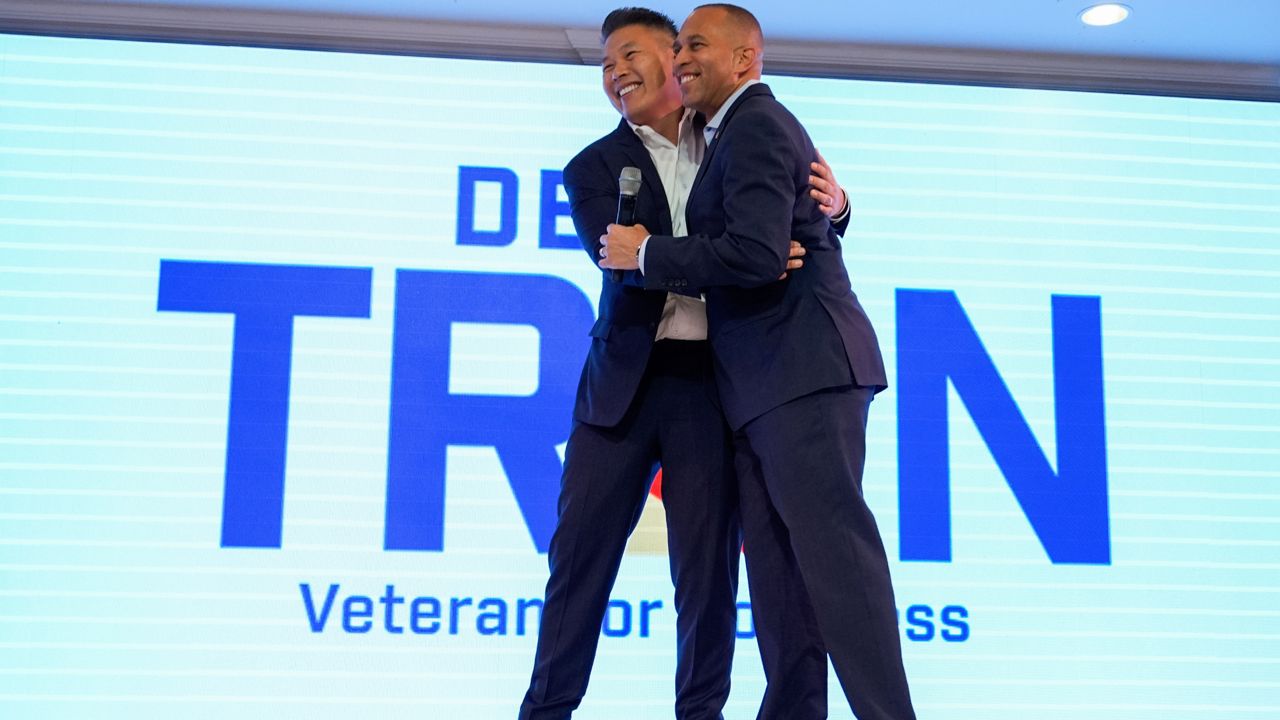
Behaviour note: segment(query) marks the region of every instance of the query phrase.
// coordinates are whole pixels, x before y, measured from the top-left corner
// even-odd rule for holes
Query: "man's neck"
[[[748,82],[761,80],[759,75],[753,76],[744,75],[738,79],[732,90],[728,92],[723,100],[708,112],[703,113],[710,120],[721,111],[729,100],[736,93]]]
[[[680,125],[684,112],[684,106],[677,106],[674,110],[659,119],[648,126],[670,141],[673,145],[678,144],[679,132]]]

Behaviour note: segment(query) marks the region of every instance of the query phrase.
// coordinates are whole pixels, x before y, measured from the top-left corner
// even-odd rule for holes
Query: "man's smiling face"
[[[634,24],[619,28],[610,34],[605,42],[602,63],[602,78],[603,88],[611,103],[627,120],[638,125],[652,125],[681,106],[681,95],[673,75],[673,61],[672,38],[664,32],[644,25]]]
[[[750,66],[743,54],[746,39],[737,25],[731,22],[728,13],[720,8],[713,7],[696,9],[682,24],[676,44],[675,70],[683,98],[683,104],[709,117],[713,115],[733,92]]]

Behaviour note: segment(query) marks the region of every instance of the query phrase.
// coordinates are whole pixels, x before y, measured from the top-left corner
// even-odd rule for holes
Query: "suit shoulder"
[[[616,130],[597,139],[578,152],[565,166],[565,173],[584,171],[588,168],[606,163],[609,156],[617,152],[619,147],[619,141]]]
[[[730,138],[733,143],[745,143],[752,146],[776,146],[783,145],[794,146],[804,154],[812,154],[803,147],[812,143],[807,131],[801,122],[781,103],[771,95],[755,95],[743,104],[725,130],[736,127],[736,137]]]
[[[756,94],[747,99],[738,110],[738,114],[752,118],[753,122],[787,126],[796,126],[800,125],[799,121],[790,110],[771,94]]]

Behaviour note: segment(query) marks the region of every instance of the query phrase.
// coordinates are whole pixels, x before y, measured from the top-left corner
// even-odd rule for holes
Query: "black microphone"
[[[638,167],[627,166],[622,169],[619,178],[619,196],[615,224],[629,226],[635,224],[635,213],[637,196],[641,185],[641,171]],[[623,270],[613,270],[610,277],[616,282],[621,282],[623,278]]]

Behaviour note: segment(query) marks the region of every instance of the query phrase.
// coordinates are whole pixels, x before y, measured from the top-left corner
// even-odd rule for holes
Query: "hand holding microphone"
[[[639,269],[639,252],[641,244],[651,233],[642,225],[628,226],[611,224],[607,226],[608,234],[600,236],[600,260],[598,264],[601,268],[617,271],[634,270]]]
[[[632,165],[622,168],[619,178],[619,193],[615,224],[608,227],[610,234],[601,237],[600,264],[601,268],[612,268],[611,279],[620,283],[623,278],[623,270],[638,269],[638,256],[631,267],[623,267],[617,264],[606,264],[609,259],[608,255],[611,249],[615,253],[614,263],[623,259],[617,256],[624,254],[620,240],[615,240],[612,249],[606,239],[611,237],[615,226],[632,226],[635,221],[635,212],[637,196],[642,183],[641,171]],[[640,238],[640,242],[650,234],[646,231]],[[638,245],[633,254],[638,255]]]

